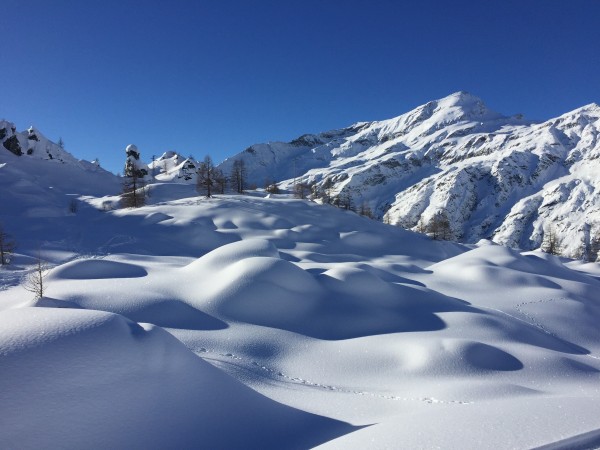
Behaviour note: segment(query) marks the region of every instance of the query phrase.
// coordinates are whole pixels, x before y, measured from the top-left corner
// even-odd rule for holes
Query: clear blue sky
[[[69,152],[82,159],[99,158],[103,166],[115,172],[122,170],[125,145],[136,143],[145,161],[170,149],[200,158],[209,153],[218,162],[254,143],[295,138],[301,134],[346,126],[355,122],[392,118],[428,101],[463,89],[481,97],[492,109],[506,114],[523,113],[531,119],[546,119],[592,102],[600,103],[600,0],[403,1],[397,0],[344,1],[322,0],[240,0],[188,1],[2,0],[0,35],[0,117],[15,122],[20,131],[33,124],[52,140],[62,137]]]

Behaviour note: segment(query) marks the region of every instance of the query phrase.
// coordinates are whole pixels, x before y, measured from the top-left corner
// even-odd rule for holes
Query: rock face
[[[319,197],[350,197],[355,206],[367,205],[376,217],[416,231],[429,222],[437,212],[444,211],[450,221],[452,239],[472,243],[486,237],[502,244],[525,249],[539,248],[547,231],[552,228],[559,240],[562,255],[578,257],[588,249],[595,237],[600,237],[600,106],[591,104],[542,123],[527,121],[520,115],[509,117],[490,111],[479,98],[465,92],[459,92],[442,99],[430,102],[396,118],[379,122],[359,123],[347,128],[313,135],[304,135],[289,143],[271,143],[254,145],[219,165],[227,175],[234,161],[243,158],[248,172],[248,182],[262,186],[265,180],[279,181],[282,188],[291,189],[294,181],[312,184]]]
[[[168,151],[151,162],[148,166],[150,172],[157,181],[166,182],[175,182],[187,184],[192,184],[196,182],[196,173],[199,163],[190,155],[187,159],[174,151]]]
[[[4,120],[0,120],[0,140],[4,148],[16,156],[23,156],[27,155],[36,159],[54,160],[57,162],[74,164],[78,164],[79,161],[66,151],[59,145],[49,140],[38,130],[31,126],[27,131],[17,132],[14,124]]]

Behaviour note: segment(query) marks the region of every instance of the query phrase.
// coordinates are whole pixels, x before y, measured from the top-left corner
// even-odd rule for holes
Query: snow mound
[[[279,258],[279,254],[277,249],[270,241],[262,239],[250,239],[241,241],[222,246],[212,251],[185,267],[183,270],[190,271],[219,270],[244,259],[255,257],[264,257]]]
[[[51,279],[96,279],[125,278],[132,278],[143,277],[147,275],[147,271],[142,267],[133,264],[114,261],[102,260],[80,260],[71,262],[60,266],[52,271],[51,275]]]
[[[273,448],[285,440],[305,448],[352,430],[350,426],[275,403],[241,384],[196,356],[169,334],[151,325],[141,325],[114,314],[94,311],[36,308],[7,311],[0,316],[0,363],[4,370],[0,382],[0,399],[6,412],[0,426],[0,445],[5,448],[35,448],[46,447],[83,448],[91,445],[104,448],[200,448]]]

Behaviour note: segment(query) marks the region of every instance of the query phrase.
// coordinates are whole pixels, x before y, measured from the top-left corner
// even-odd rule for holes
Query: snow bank
[[[0,445],[5,448],[229,448],[305,448],[350,430],[348,425],[298,411],[276,403],[247,388],[196,356],[169,334],[154,326],[134,323],[117,315],[95,311],[36,308],[4,312],[0,317],[0,363],[3,367],[0,382],[0,398],[3,410],[3,419],[0,424]]]

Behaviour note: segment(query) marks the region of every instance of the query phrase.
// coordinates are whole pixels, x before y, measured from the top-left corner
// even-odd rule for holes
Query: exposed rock
[[[3,146],[9,151],[18,156],[21,156],[23,153],[17,137],[18,136],[14,135],[8,138],[3,142]]]

